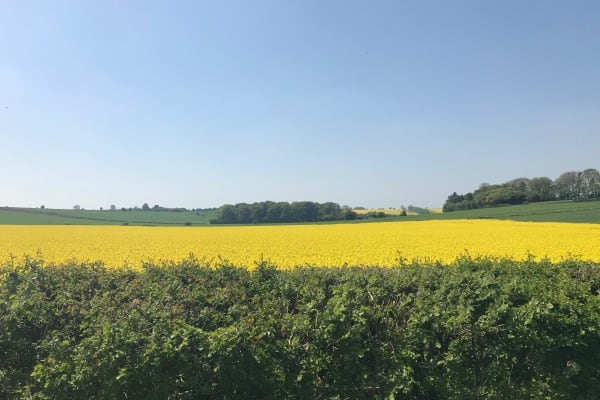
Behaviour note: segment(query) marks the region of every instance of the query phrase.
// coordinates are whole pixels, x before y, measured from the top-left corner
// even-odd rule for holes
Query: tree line
[[[291,202],[281,202],[265,201],[250,204],[246,203],[239,203],[234,205],[228,204],[222,205],[217,211],[217,217],[211,220],[210,223],[215,224],[239,224],[262,223],[282,223],[350,220],[359,218],[358,214],[346,207],[342,207],[338,204],[332,202],[320,203],[308,201]]]
[[[491,184],[483,183],[477,190],[464,194],[453,193],[449,195],[443,207],[443,212],[491,207],[503,205],[514,205],[527,203],[563,200],[577,200],[596,199],[600,198],[600,172],[592,168],[581,171],[570,171],[562,173],[555,181],[547,177],[523,178],[517,178],[502,184]]]

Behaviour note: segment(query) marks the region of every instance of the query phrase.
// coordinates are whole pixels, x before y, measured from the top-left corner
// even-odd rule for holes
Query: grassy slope
[[[32,209],[0,208],[0,224],[30,224],[51,225],[55,224],[100,225],[120,225],[124,224],[135,225],[184,225],[187,221],[193,225],[208,224],[209,220],[215,216],[215,211],[199,211],[198,215],[192,211],[184,212],[158,211],[159,212],[127,211],[69,210],[48,209],[44,210],[38,209]]]
[[[503,219],[521,221],[544,222],[600,223],[600,201],[567,201],[538,203],[471,210],[459,211],[443,213],[433,213],[426,215],[412,215],[378,219],[347,221],[349,223],[400,221],[450,220],[453,219]],[[328,223],[340,223],[338,221]]]
[[[216,211],[201,211],[199,216],[192,212],[176,212],[164,211],[154,212],[132,211],[107,211],[87,210],[81,211],[71,210],[9,209],[0,207],[0,224],[49,224],[120,225],[126,223],[130,225],[182,225],[189,221],[194,225],[205,225],[216,215]],[[521,221],[554,222],[600,223],[600,201],[590,201],[588,202],[551,202],[463,211],[415,216],[399,217],[353,221],[347,222],[363,222],[408,221],[454,219],[508,219]]]
[[[551,202],[491,208],[473,210],[459,211],[447,213],[411,217],[407,217],[411,220],[456,219],[479,219],[483,218],[504,219],[523,221],[548,222],[569,222],[592,223],[600,223],[600,201],[589,201],[587,202]]]

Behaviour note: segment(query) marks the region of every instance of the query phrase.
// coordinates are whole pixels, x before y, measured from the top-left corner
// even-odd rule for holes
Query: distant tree
[[[81,209],[80,205],[74,205],[73,208],[75,210],[80,210]]]
[[[117,205],[111,204],[110,206],[110,210],[113,211],[115,211],[117,209],[116,206]]]
[[[343,217],[344,220],[353,220],[357,219],[358,214],[354,211],[350,209],[346,209],[344,212]]]
[[[252,223],[262,223],[267,222],[266,219],[267,211],[267,207],[266,203],[262,202],[260,203],[254,203],[252,209]]]
[[[480,207],[487,207],[499,205],[514,204],[520,204],[525,201],[526,195],[523,191],[514,188],[510,186],[500,185],[492,185],[477,191],[473,195],[473,202]]]
[[[246,203],[240,203],[235,205],[236,220],[238,223],[247,224],[252,222],[252,211],[250,207],[251,206]]]
[[[529,190],[530,180],[529,178],[521,177],[512,180],[506,183],[505,186],[509,186],[516,190],[520,190],[521,191],[526,192]]]
[[[244,203],[240,203],[233,205],[223,205],[218,210],[217,217],[210,222],[226,224],[236,223],[240,224],[257,223],[305,222],[331,220],[345,220],[347,216],[343,211],[339,204],[330,202],[321,204],[307,201],[295,203],[266,201],[267,202],[257,202],[250,204]]]
[[[407,211],[420,215],[423,215],[430,214],[430,212],[428,208],[419,207],[411,205],[409,205],[407,209]]]
[[[529,189],[527,193],[527,201],[532,202],[541,202],[548,201],[556,199],[556,194],[554,189],[552,180],[547,177],[535,177],[530,180],[529,185]]]
[[[466,196],[457,194],[457,192],[453,192],[453,193],[449,195],[446,201],[443,206],[443,211],[446,212],[459,210],[464,208],[465,197]]]
[[[582,195],[585,198],[600,198],[600,173],[597,169],[590,168],[583,171],[579,176]]]
[[[286,202],[278,202],[277,205],[278,210],[279,208],[280,216],[280,222],[293,222],[293,216],[290,203]]]
[[[299,202],[293,202],[291,205],[291,212],[295,219],[299,221],[310,222],[317,221],[318,217],[318,206],[316,203],[308,201],[303,201]]]
[[[149,211],[150,209],[149,205],[146,203],[145,202],[142,206],[142,211]]]
[[[152,211],[158,211],[162,208],[158,205],[156,204],[152,207]]]
[[[443,211],[451,211],[487,207],[508,204],[520,204],[524,202],[540,202],[556,200],[573,200],[591,198],[600,198],[600,173],[595,169],[591,168],[583,171],[569,171],[562,174],[553,181],[548,177],[524,178],[517,178],[501,185],[494,185],[483,183],[474,192],[461,195],[455,192],[449,195],[443,207]]]
[[[276,203],[270,202],[267,208],[266,213],[266,221],[269,222],[284,222],[286,221],[282,221],[282,214],[283,210],[281,204],[282,203]]]
[[[224,205],[219,209],[218,216],[218,221],[219,223],[228,224],[238,223],[237,217],[236,208],[232,205]]]
[[[580,198],[580,186],[579,173],[576,171],[570,171],[562,174],[556,179],[554,183],[557,190],[558,198],[562,200],[572,200]]]
[[[331,202],[327,202],[325,203],[319,204],[318,211],[318,219],[323,221],[332,220],[337,220],[341,219],[342,214],[342,210],[339,205],[339,204]]]
[[[100,211],[103,211],[103,207],[100,207]]]
[[[41,209],[45,209],[45,205],[41,205],[40,209],[41,207]]]

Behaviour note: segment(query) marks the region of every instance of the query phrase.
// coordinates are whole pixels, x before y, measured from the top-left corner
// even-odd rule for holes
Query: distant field
[[[27,208],[5,208],[0,208],[0,224],[51,225],[150,225],[172,226],[183,225],[189,222],[193,225],[208,225],[209,220],[216,217],[216,210],[210,210],[178,212],[168,211],[118,211],[41,209]],[[504,219],[520,221],[551,222],[600,223],[600,201],[589,201],[583,202],[568,201],[539,203],[443,213],[438,209],[430,209],[431,214],[425,215],[418,215],[398,216],[400,209],[381,209],[358,210],[359,213],[376,212],[381,211],[394,216],[389,218],[349,221],[349,223],[357,223],[371,221],[410,221],[433,220],[462,219]],[[339,220],[332,223],[344,223]]]
[[[398,208],[372,208],[370,209],[354,209],[353,211],[360,215],[361,214],[373,213],[384,212],[385,214],[392,215],[399,215],[401,214],[403,210]]]
[[[80,210],[43,209],[25,208],[0,208],[0,224],[52,225],[172,225],[184,225],[188,223],[195,225],[205,225],[216,215],[216,211],[204,210],[196,212],[188,211],[183,212],[165,211],[114,211]]]
[[[468,219],[494,219],[536,222],[563,222],[586,223],[600,223],[600,201],[559,201],[553,202],[538,203],[471,210],[442,213],[441,209],[429,209],[431,214],[416,215],[410,213],[406,216],[399,216],[401,209],[375,209],[353,210],[361,215],[370,212],[384,212],[393,216],[387,219],[378,219],[373,221],[414,221],[437,220]]]
[[[405,210],[398,208],[376,208],[364,209],[353,209],[353,211],[360,215],[371,213],[377,213],[382,212],[388,215],[395,216],[400,216]],[[426,209],[431,213],[437,214],[442,212],[441,208]],[[406,209],[406,215],[419,215],[417,212]]]
[[[443,213],[426,215],[403,217],[409,220],[429,220],[452,219],[506,219],[520,221],[545,222],[565,222],[588,223],[600,223],[600,201],[566,201],[562,202],[549,202],[491,208]]]

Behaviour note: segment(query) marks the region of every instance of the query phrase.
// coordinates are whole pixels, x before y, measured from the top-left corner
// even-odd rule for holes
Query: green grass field
[[[40,209],[28,208],[5,208],[0,208],[0,224],[63,225],[150,225],[175,226],[189,223],[193,226],[198,225],[207,225],[211,219],[216,217],[216,211],[210,210],[177,212],[169,211],[115,211]],[[550,222],[600,223],[600,201],[591,201],[579,202],[568,201],[564,202],[551,202],[451,212],[388,218],[351,221],[348,223],[396,221],[409,221],[455,219],[507,219],[521,221]],[[334,221],[329,223],[340,223],[340,221]]]
[[[536,222],[559,222],[582,223],[600,223],[600,201],[596,200],[594,201],[561,201],[509,206],[471,210],[449,212],[443,213],[434,213],[422,215],[394,216],[387,218],[380,218],[363,220],[345,221],[349,223],[377,222],[396,221],[416,221],[439,220],[462,219],[497,219]],[[340,223],[340,221],[321,222],[324,223]]]
[[[564,201],[562,202],[549,202],[481,209],[449,212],[447,213],[405,217],[409,220],[463,219],[507,219],[521,221],[548,222],[600,223],[600,201]]]
[[[60,225],[158,225],[184,225],[188,223],[195,225],[207,225],[210,219],[215,217],[216,211],[203,210],[197,212],[187,211],[183,212],[163,211],[113,211],[46,209],[24,208],[6,208],[0,208],[0,224]]]
[[[322,224],[351,223],[378,222],[395,221],[416,221],[439,220],[462,219],[500,219],[520,221],[539,222],[559,222],[582,223],[600,223],[600,200],[593,201],[563,201],[538,203],[471,210],[449,212],[445,213],[434,213],[422,215],[394,216],[388,218],[364,219],[348,221],[336,221],[318,222]]]

